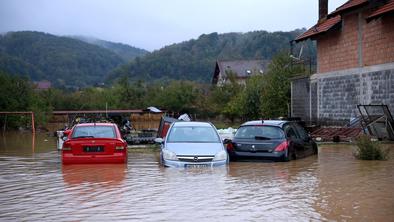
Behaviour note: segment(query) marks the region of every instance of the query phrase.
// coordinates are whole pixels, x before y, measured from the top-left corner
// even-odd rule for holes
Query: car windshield
[[[215,143],[220,142],[220,139],[212,126],[173,126],[169,134],[167,142],[182,142],[203,143]]]
[[[73,131],[72,137],[70,138],[116,138],[115,133],[114,127],[112,126],[77,126]]]
[[[235,138],[240,139],[249,139],[262,140],[279,139],[283,139],[284,135],[283,130],[278,127],[271,126],[267,126],[261,125],[263,126],[241,126],[237,131],[235,135]]]

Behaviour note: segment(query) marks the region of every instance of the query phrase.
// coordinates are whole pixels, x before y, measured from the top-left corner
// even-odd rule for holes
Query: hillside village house
[[[267,60],[236,60],[234,61],[217,61],[215,65],[214,76],[213,74],[212,83],[213,85],[222,86],[230,81],[229,79],[230,75],[235,75],[236,81],[240,84],[245,85],[247,79],[254,75],[263,74],[267,68],[269,61]]]
[[[41,80],[43,81],[36,82],[35,85],[36,90],[47,90],[53,87],[52,86],[52,85],[50,81],[46,80]]]
[[[293,117],[300,117],[307,121],[324,123],[334,125],[340,125],[348,122],[352,118],[358,116],[357,105],[382,104],[388,105],[391,111],[394,111],[394,0],[350,0],[331,13],[327,14],[328,0],[319,0],[319,19],[317,24],[296,38],[296,43],[309,39],[316,40],[317,48],[317,73],[311,76],[292,79],[291,109]]]

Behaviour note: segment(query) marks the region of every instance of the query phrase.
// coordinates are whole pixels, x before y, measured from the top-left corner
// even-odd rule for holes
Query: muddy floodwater
[[[62,166],[54,138],[44,134],[38,134],[33,141],[31,135],[24,133],[8,133],[4,136],[0,136],[0,221],[181,221],[394,221],[394,145],[385,145],[391,149],[389,161],[358,161],[352,155],[352,145],[319,145],[319,155],[284,163],[256,162],[231,162],[228,167],[193,169],[179,169],[165,168],[159,165],[159,152],[155,150],[130,150],[128,163],[117,165],[78,165]]]

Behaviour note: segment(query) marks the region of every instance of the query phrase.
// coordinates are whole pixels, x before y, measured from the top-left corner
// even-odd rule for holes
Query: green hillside
[[[71,37],[91,44],[92,44],[105,48],[115,53],[121,57],[126,61],[130,61],[136,57],[145,55],[150,52],[146,50],[138,48],[125,44],[112,42],[98,39],[89,37],[79,36],[73,36]]]
[[[220,34],[214,33],[201,35],[199,38],[168,46],[136,59],[114,70],[108,80],[113,80],[123,76],[133,80],[151,80],[168,79],[193,80],[201,82],[211,82],[215,61],[218,60],[249,59],[266,59],[270,60],[276,54],[282,51],[291,49],[289,42],[306,30],[296,30],[289,32],[275,32],[257,31],[245,33],[232,33]],[[303,50],[303,55],[307,57],[310,55],[314,57],[316,53],[314,45],[309,42]],[[295,46],[295,52],[299,51],[300,46]]]
[[[45,79],[51,81],[56,87],[82,87],[95,84],[96,83],[103,82],[109,72],[125,62],[122,58],[110,50],[75,39],[64,37],[60,37],[40,32],[23,31],[21,32],[10,32],[0,36],[0,71],[15,75],[28,76],[31,80],[36,81]]]

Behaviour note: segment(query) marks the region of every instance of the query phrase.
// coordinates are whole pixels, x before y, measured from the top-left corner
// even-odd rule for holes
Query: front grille
[[[214,156],[184,156],[178,155],[177,157],[179,161],[186,162],[211,162],[213,160]]]

